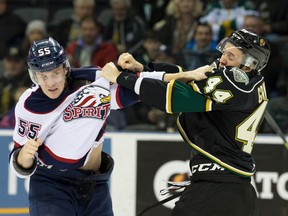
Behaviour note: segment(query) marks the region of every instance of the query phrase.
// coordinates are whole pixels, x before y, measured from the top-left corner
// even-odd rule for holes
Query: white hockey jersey
[[[111,109],[118,109],[135,103],[139,100],[137,95],[130,90],[122,88],[116,84],[110,85],[109,81],[103,78],[99,78],[94,81],[77,89],[68,90],[63,92],[61,96],[56,99],[50,99],[44,94],[39,86],[28,89],[20,98],[16,106],[15,111],[16,125],[14,130],[13,139],[15,144],[14,151],[24,145],[28,139],[33,139],[38,138],[44,142],[38,149],[38,158],[43,164],[55,166],[60,169],[73,169],[83,166],[91,149],[98,146],[103,140],[103,135],[105,131],[105,123]],[[89,73],[93,70],[92,76],[92,80],[95,79],[95,69],[88,69]]]

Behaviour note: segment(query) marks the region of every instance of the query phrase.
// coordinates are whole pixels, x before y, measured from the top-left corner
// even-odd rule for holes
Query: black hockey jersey
[[[247,73],[235,67],[216,68],[212,72],[208,74],[208,78],[201,81],[193,81],[189,83],[184,83],[176,80],[166,83],[161,81],[144,78],[141,82],[137,82],[141,101],[147,104],[155,107],[168,113],[181,113],[178,118],[177,125],[180,133],[185,141],[200,153],[197,157],[204,158],[216,163],[222,166],[227,170],[245,177],[249,177],[253,175],[255,171],[255,166],[253,158],[251,155],[254,141],[264,113],[268,101],[263,76],[258,74]],[[116,80],[121,85],[133,89],[132,81],[123,72]],[[171,67],[169,71],[178,70],[178,67]]]

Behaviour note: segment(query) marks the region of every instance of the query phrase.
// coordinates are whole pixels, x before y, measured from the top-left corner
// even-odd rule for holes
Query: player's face
[[[220,63],[219,65],[220,67],[231,66],[240,67],[240,63],[241,63],[244,57],[244,54],[242,50],[234,45],[228,42],[225,46],[223,50],[222,55],[220,59]]]
[[[52,99],[54,99],[58,98],[63,91],[65,87],[66,81],[66,77],[67,71],[62,65],[50,71],[46,72],[36,72],[36,78],[39,85],[46,96]]]

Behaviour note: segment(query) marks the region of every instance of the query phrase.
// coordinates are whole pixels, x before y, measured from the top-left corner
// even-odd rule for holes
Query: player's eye
[[[236,60],[236,59],[235,55],[228,51],[224,50],[223,53],[223,55],[227,56],[229,60],[234,61],[232,60]]]
[[[43,80],[46,80],[47,78],[47,76],[41,76],[42,81]]]
[[[231,60],[235,60],[236,59],[234,55],[233,54],[229,54],[227,55],[230,61]]]
[[[58,71],[53,73],[53,77],[57,77],[60,73]]]

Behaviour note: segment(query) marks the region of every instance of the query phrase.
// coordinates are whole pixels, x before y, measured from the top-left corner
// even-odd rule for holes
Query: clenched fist
[[[123,53],[119,56],[118,61],[118,65],[122,67],[123,69],[127,69],[131,71],[139,72],[143,71],[143,65],[134,59],[134,58],[131,54],[127,53]]]
[[[103,77],[110,81],[110,82],[115,83],[118,76],[119,76],[120,72],[117,68],[114,63],[110,62],[108,63],[102,68],[101,77]]]
[[[33,140],[28,140],[25,144],[20,151],[17,159],[17,163],[24,168],[30,168],[32,165],[33,164],[34,156],[42,142],[40,139],[35,139]]]

